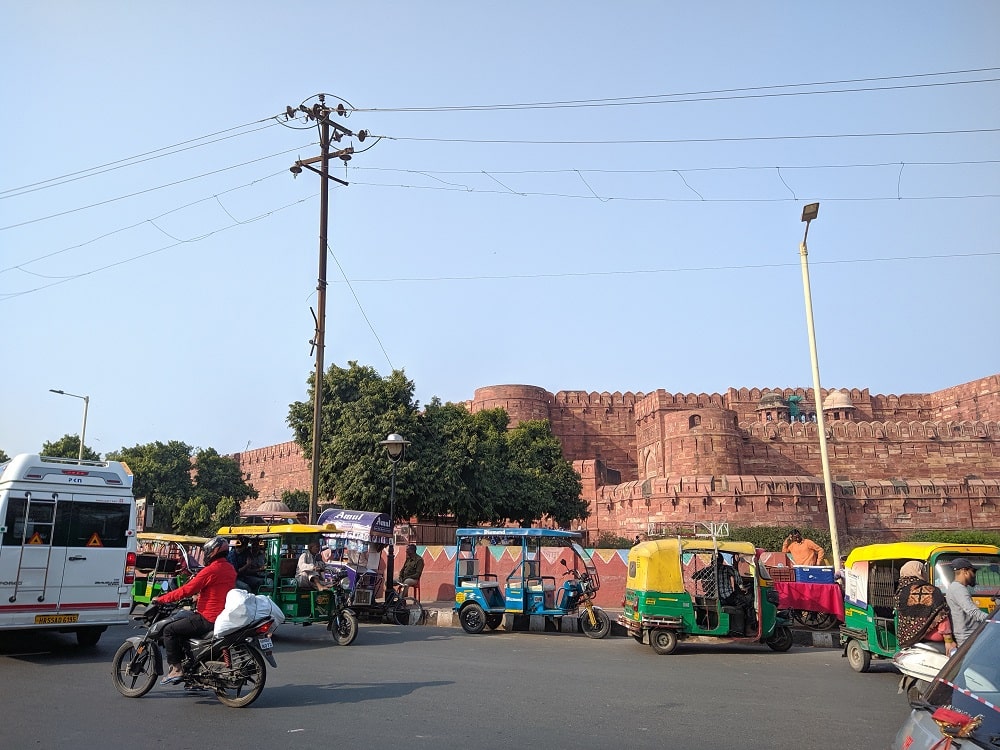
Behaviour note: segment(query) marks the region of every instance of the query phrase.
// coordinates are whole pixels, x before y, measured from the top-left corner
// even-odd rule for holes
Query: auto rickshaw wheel
[[[459,619],[463,629],[470,634],[478,634],[482,632],[486,626],[486,616],[482,607],[476,603],[472,603],[465,606],[459,613]]]
[[[793,638],[791,630],[787,625],[779,625],[775,627],[772,636],[765,641],[768,647],[777,652],[784,652],[789,650],[793,644]]]
[[[494,613],[486,614],[486,626],[491,630],[495,630],[502,624],[503,618],[503,614]]]
[[[854,671],[861,673],[868,672],[871,664],[871,656],[870,652],[863,648],[857,640],[851,639],[848,643],[846,653],[849,664]]]
[[[655,652],[660,655],[670,655],[675,649],[678,641],[676,633],[671,630],[659,629],[649,631],[650,645]]]

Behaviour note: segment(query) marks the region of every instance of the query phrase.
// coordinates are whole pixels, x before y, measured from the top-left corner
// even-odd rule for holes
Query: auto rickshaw
[[[896,634],[896,613],[895,604],[901,566],[909,561],[916,560],[924,563],[927,579],[944,593],[955,576],[949,562],[959,557],[968,558],[977,569],[977,584],[971,595],[978,606],[988,613],[993,607],[992,597],[1000,595],[1000,548],[990,545],[949,544],[932,542],[899,542],[858,547],[851,552],[845,563],[844,577],[845,593],[845,618],[840,630],[840,643],[852,669],[858,672],[868,672],[872,659],[890,659],[900,650]]]
[[[719,541],[714,535],[710,537],[673,538],[641,542],[629,551],[624,610],[618,621],[639,644],[646,640],[657,654],[673,654],[679,641],[698,636],[733,642],[764,643],[774,651],[787,651],[792,645],[792,633],[785,619],[778,612],[778,597],[766,568],[758,559],[758,552],[750,542]]]
[[[594,596],[601,586],[598,573],[588,553],[578,543],[582,535],[576,532],[536,528],[512,528],[490,527],[458,529],[455,574],[455,609],[464,630],[471,634],[481,633],[487,626],[491,631],[500,626],[505,615],[520,618],[541,617],[561,632],[565,616],[578,614],[578,628],[591,638],[604,638],[611,630],[611,619],[604,610],[594,605]],[[517,562],[501,585],[497,574],[480,568],[493,559],[487,551],[477,555],[476,546],[505,546],[516,552]],[[541,549],[558,547],[558,564],[562,566],[561,576],[568,578],[557,588],[555,575],[543,575],[543,563],[547,562]],[[572,565],[566,561],[571,557]]]
[[[137,534],[137,547],[134,583],[132,589],[133,611],[137,605],[148,605],[152,599],[168,590],[182,585],[202,568],[202,546],[210,540],[204,537],[157,533],[142,532]]]
[[[338,645],[349,645],[357,635],[358,623],[356,615],[348,606],[350,584],[346,575],[328,578],[331,588],[324,590],[300,587],[296,577],[298,559],[312,541],[322,544],[324,534],[337,533],[337,527],[332,524],[318,525],[291,523],[268,524],[224,527],[219,529],[218,535],[226,537],[233,543],[243,539],[256,543],[263,550],[266,564],[261,576],[263,583],[252,593],[266,595],[282,609],[286,623],[308,625],[315,623],[324,623]]]

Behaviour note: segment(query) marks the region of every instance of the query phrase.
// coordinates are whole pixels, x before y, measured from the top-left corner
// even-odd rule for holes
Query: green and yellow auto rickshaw
[[[944,593],[955,576],[949,563],[960,556],[969,559],[977,570],[977,584],[971,595],[978,606],[989,613],[993,606],[992,597],[1000,595],[1000,548],[992,545],[974,544],[951,544],[932,542],[899,542],[894,543],[867,545],[854,549],[846,559],[844,573],[845,599],[845,618],[840,630],[840,644],[851,668],[858,672],[868,672],[872,659],[891,659],[900,649],[896,635],[896,594],[902,565],[913,560],[923,562],[926,578]]]
[[[778,598],[765,566],[759,562],[757,549],[749,542],[722,541],[712,537],[678,538],[644,541],[629,551],[624,610],[618,621],[640,643],[647,641],[657,654],[672,654],[679,641],[695,638],[729,642],[764,643],[775,651],[787,651],[792,645],[792,634],[785,619],[778,614]]]
[[[148,605],[152,598],[183,584],[203,567],[202,556],[202,546],[209,540],[203,537],[161,533],[139,532],[137,536],[137,547],[134,583],[132,587],[133,610],[139,605]]]
[[[358,619],[349,604],[350,582],[346,574],[329,571],[325,582],[330,586],[322,590],[300,586],[296,574],[299,557],[313,541],[323,545],[323,535],[337,533],[337,527],[332,524],[316,525],[293,523],[266,524],[224,527],[219,529],[218,535],[228,538],[232,546],[237,549],[246,543],[251,543],[263,552],[265,567],[258,575],[262,581],[253,593],[267,596],[280,607],[285,617],[285,623],[308,625],[321,622],[330,630],[335,642],[340,645],[350,645],[358,635]]]

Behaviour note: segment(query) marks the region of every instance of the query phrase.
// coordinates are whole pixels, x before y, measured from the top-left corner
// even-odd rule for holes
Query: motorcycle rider
[[[228,560],[229,544],[227,539],[216,536],[203,546],[205,567],[182,586],[153,599],[152,604],[173,602],[198,594],[196,610],[192,616],[170,622],[162,631],[169,669],[161,684],[177,684],[182,678],[183,645],[186,639],[198,637],[212,630],[216,619],[224,608],[227,593],[236,587],[237,571]]]

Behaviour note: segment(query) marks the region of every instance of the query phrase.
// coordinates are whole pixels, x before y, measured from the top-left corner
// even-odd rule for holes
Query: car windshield
[[[993,747],[992,743],[1000,733],[1000,611],[996,611],[962,653],[949,661],[926,694],[925,699],[934,707],[949,706],[972,717],[982,716],[982,724],[970,736],[984,747]]]

